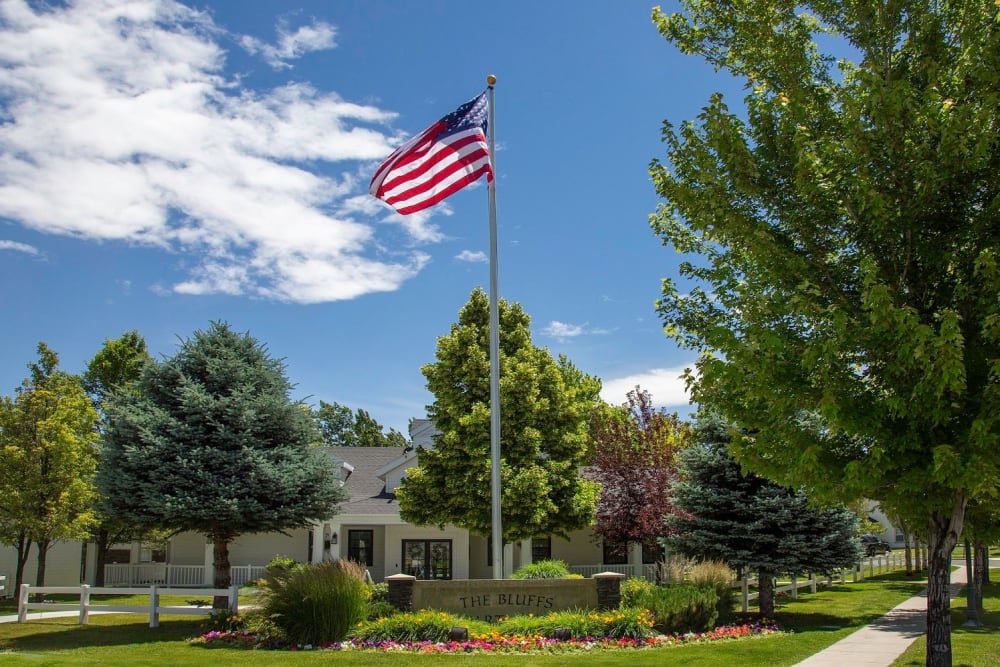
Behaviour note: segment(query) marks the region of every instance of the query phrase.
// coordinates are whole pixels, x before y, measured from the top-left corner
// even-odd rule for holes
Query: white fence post
[[[741,582],[741,591],[742,609],[743,613],[747,613],[749,609],[749,584],[747,578],[743,578]]]
[[[791,577],[791,591],[792,595],[791,596],[793,600],[797,600],[797,594],[798,588],[797,581],[797,577],[794,573]]]
[[[88,623],[89,617],[90,593],[90,586],[84,583],[81,587],[79,623],[84,625]]]
[[[239,585],[231,585],[229,593],[229,608],[230,612],[234,614],[238,614],[238,605]]]
[[[150,619],[149,624],[151,628],[156,628],[159,624],[159,614],[158,610],[159,604],[159,593],[157,584],[153,584],[150,589],[150,613],[149,611]]]
[[[18,622],[21,623],[27,621],[27,605],[29,594],[30,584],[22,584],[19,592],[18,605]]]

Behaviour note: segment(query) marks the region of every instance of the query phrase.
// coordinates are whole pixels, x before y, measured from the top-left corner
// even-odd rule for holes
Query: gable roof
[[[385,492],[385,481],[378,475],[381,469],[405,456],[405,449],[394,447],[325,447],[324,450],[335,460],[348,499],[340,505],[340,514],[372,514],[380,515],[389,514],[398,514],[399,506],[394,493]],[[354,468],[344,467],[344,463]]]

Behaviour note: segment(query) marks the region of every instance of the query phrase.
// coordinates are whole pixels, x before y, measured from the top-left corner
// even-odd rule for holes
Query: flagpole
[[[501,520],[500,447],[499,341],[498,278],[498,252],[496,210],[496,189],[497,175],[495,157],[495,132],[494,87],[497,78],[491,74],[487,76],[489,105],[488,114],[489,154],[493,175],[492,180],[488,183],[490,242],[490,300],[489,307],[490,329],[490,402],[491,426],[490,430],[491,456],[492,557],[494,579],[503,579],[503,534]]]

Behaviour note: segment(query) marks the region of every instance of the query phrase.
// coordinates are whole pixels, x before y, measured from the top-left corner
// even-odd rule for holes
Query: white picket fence
[[[6,575],[0,575],[0,599],[7,598],[6,587]]]
[[[629,564],[596,564],[594,565],[573,565],[569,566],[569,570],[574,573],[582,575],[589,578],[596,574],[604,572],[613,572],[622,574],[628,577],[636,577],[636,566]],[[650,581],[656,581],[656,575],[657,565],[653,564],[644,564],[641,568],[642,576],[640,577]]]
[[[201,565],[175,565],[163,563],[138,563],[134,564],[110,564],[105,566],[105,586],[129,586],[156,585],[177,587],[194,586],[203,586],[212,582],[213,570]],[[231,566],[231,585],[241,586],[250,581],[262,578],[267,573],[264,565]]]
[[[232,586],[228,589],[202,588],[161,588],[155,584],[147,588],[121,587],[93,588],[86,584],[73,587],[37,587],[22,583],[18,600],[18,622],[22,623],[28,620],[28,611],[35,610],[44,612],[59,611],[79,611],[79,624],[87,624],[90,612],[121,613],[139,613],[148,614],[150,627],[158,627],[160,614],[167,613],[172,614],[207,615],[213,612],[212,606],[160,606],[160,595],[211,596],[226,596],[228,600],[228,609],[234,613],[238,613],[238,596],[239,586]],[[150,604],[141,606],[131,605],[93,604],[90,600],[91,595],[149,595]],[[75,603],[28,602],[32,594],[47,594],[80,595],[80,601]]]
[[[853,583],[863,581],[866,577],[889,572],[905,565],[903,554],[890,553],[882,555],[867,557],[860,562],[855,568],[838,570],[831,576],[818,577],[810,574],[808,578],[800,579],[794,575],[790,577],[790,583],[775,586],[774,594],[788,593],[792,599],[797,599],[799,590],[803,588],[809,588],[811,593],[815,593],[819,584],[832,585],[835,579],[839,580],[841,584],[845,584],[849,577]],[[743,579],[734,583],[734,587],[741,589],[741,607],[743,612],[747,612],[749,608],[749,601],[757,599],[760,594],[755,591],[750,593],[750,588],[757,585],[757,579]]]

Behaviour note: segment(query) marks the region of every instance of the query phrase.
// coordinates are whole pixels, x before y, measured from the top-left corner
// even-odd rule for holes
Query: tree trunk
[[[229,588],[231,581],[231,567],[229,559],[229,543],[236,535],[223,527],[217,527],[213,532],[212,536],[214,547],[214,557],[213,561],[214,573],[213,588]],[[224,609],[228,607],[228,596],[214,596],[213,609]]]
[[[102,527],[95,533],[95,566],[96,570],[95,577],[95,587],[103,587],[105,584],[105,569],[107,561],[107,556],[109,548],[109,531]]]
[[[977,610],[982,621],[982,615],[985,613],[983,599],[984,577],[989,568],[988,557],[988,546],[978,543],[973,543],[972,547],[973,551],[973,572],[967,580],[974,588],[977,605]]]
[[[990,583],[989,547],[987,544],[978,543],[976,546],[977,553],[979,556],[982,567],[981,575],[982,577],[981,584],[985,585]]]
[[[44,586],[45,581],[47,554],[48,550],[51,545],[50,540],[39,540],[35,542],[37,546],[36,569],[36,581],[35,586],[40,588]],[[44,595],[38,592],[34,597],[34,601],[41,602]]]
[[[762,571],[758,573],[758,598],[759,612],[762,618],[769,619],[774,619],[774,577],[772,573]]]
[[[927,644],[926,663],[927,667],[952,667],[950,597],[950,578],[952,553],[958,541],[962,527],[966,502],[963,496],[956,497],[951,513],[933,512],[928,523],[927,548],[929,562],[927,602]]]
[[[911,578],[914,574],[912,546],[911,548],[912,540],[911,535],[907,532],[904,539],[905,557],[906,576]]]
[[[915,539],[915,556],[916,560],[915,564],[916,572],[922,571],[922,548],[920,539],[919,537]]]
[[[19,593],[21,585],[24,583],[24,572],[29,555],[32,541],[27,535],[25,531],[19,533],[16,546],[17,554],[17,559],[15,579],[15,591]]]

